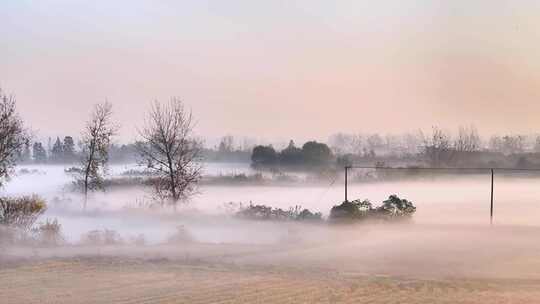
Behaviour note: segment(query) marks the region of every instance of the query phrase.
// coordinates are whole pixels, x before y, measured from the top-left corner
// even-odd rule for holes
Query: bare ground
[[[488,229],[420,227],[407,230],[397,227],[387,230],[368,233],[369,237],[359,236],[354,240],[343,231],[328,236],[335,242],[324,241],[306,244],[266,245],[199,244],[146,246],[92,247],[69,246],[59,248],[11,249],[0,255],[0,303],[538,303],[540,298],[540,246],[535,242],[539,229],[519,228]]]
[[[105,257],[53,259],[9,266],[0,270],[0,294],[4,303],[535,303],[540,297],[540,280],[469,279],[430,280],[393,277],[359,275],[335,272],[311,271],[296,271],[271,267],[267,268],[226,265],[198,265],[165,259],[149,260]]]

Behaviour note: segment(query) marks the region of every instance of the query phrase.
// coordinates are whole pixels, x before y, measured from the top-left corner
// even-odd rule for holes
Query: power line
[[[344,167],[345,173],[345,182],[344,186],[345,194],[345,201],[348,201],[348,181],[347,177],[348,173],[348,169],[364,169],[387,170],[399,170],[418,171],[422,170],[427,171],[427,170],[442,171],[463,171],[467,170],[474,171],[485,171],[491,175],[490,207],[490,223],[493,224],[494,198],[494,171],[519,171],[540,172],[540,168],[497,168],[475,167],[451,167],[447,168],[439,167],[386,167],[369,166],[351,165]]]
[[[491,170],[510,171],[529,171],[540,172],[540,168],[518,168],[496,167],[493,168],[489,167],[447,167],[449,168],[441,167],[388,167],[366,166],[352,165],[350,166],[345,166],[345,168],[354,169],[371,169],[394,170],[408,170],[412,171],[417,170],[446,170],[450,171],[469,170],[482,171],[486,171],[490,172]]]

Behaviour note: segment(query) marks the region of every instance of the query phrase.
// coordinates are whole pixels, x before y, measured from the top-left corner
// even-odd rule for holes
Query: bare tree
[[[30,137],[29,132],[25,129],[24,124],[16,109],[16,99],[12,96],[5,95],[0,88],[0,187],[8,180],[16,163],[19,152],[23,150]]]
[[[456,151],[461,152],[470,152],[479,151],[481,144],[481,140],[477,130],[474,126],[466,127],[461,126],[458,131],[458,135],[454,143],[454,147]]]
[[[454,150],[452,146],[451,140],[451,136],[446,132],[439,128],[433,126],[431,136],[427,137],[420,131],[421,136],[423,139],[423,149],[422,153],[426,158],[431,166],[438,167],[442,165],[447,165],[452,159],[454,155]]]
[[[526,137],[522,135],[507,135],[503,136],[492,136],[489,142],[489,146],[491,150],[496,151],[502,153],[506,155],[514,154],[523,153],[525,148],[525,143]]]
[[[227,135],[223,137],[222,137],[219,144],[218,151],[223,153],[232,152],[234,151],[234,137],[231,135]]]
[[[106,173],[108,158],[108,153],[112,138],[117,133],[118,127],[112,121],[112,106],[108,101],[100,104],[95,105],[89,121],[88,121],[82,134],[81,146],[82,154],[80,169],[76,177],[76,182],[82,189],[84,196],[84,208],[86,208],[88,197],[88,192],[93,190],[102,189],[103,187],[104,176]]]
[[[186,111],[183,104],[178,98],[173,98],[169,103],[161,104],[155,101],[149,113],[143,129],[138,131],[142,140],[137,146],[144,164],[158,176],[153,179],[155,193],[162,203],[168,202],[176,209],[178,202],[188,200],[197,190],[197,185],[201,177],[202,166],[199,160],[201,145],[200,141],[193,137],[193,131],[194,123],[191,111]]]

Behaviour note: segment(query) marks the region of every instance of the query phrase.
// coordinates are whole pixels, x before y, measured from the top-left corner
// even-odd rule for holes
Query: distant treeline
[[[62,139],[58,136],[54,142],[50,138],[46,146],[42,142],[38,141],[33,142],[27,141],[17,153],[17,157],[20,163],[26,164],[30,163],[43,164],[71,164],[79,162],[82,156],[81,149],[76,146],[74,138],[71,136],[66,136]],[[128,163],[136,161],[136,147],[134,143],[130,144],[124,144],[120,145],[116,144],[111,144],[109,152],[109,160],[114,163]]]
[[[280,149],[272,145],[255,145],[254,140],[235,138],[231,136],[223,136],[216,146],[202,148],[200,156],[204,162],[226,162],[251,163],[253,167],[267,169],[316,169],[341,167],[352,164],[369,166],[410,167],[467,167],[498,168],[502,167],[519,168],[540,168],[540,135],[511,135],[493,136],[486,140],[480,136],[474,127],[461,127],[455,135],[434,126],[431,133],[407,133],[400,135],[358,134],[358,135],[339,133],[332,135],[326,143],[310,141],[301,146],[297,146],[294,141],[276,144]],[[45,143],[38,141],[26,143],[18,152],[18,157],[21,163],[74,163],[79,161],[81,155],[80,146],[72,135],[49,140]],[[109,157],[112,163],[132,163],[138,160],[136,142],[125,144],[112,144]]]
[[[40,141],[26,142],[21,149],[17,150],[17,157],[19,162],[25,164],[31,163],[42,164],[71,164],[79,162],[82,155],[80,145],[72,136],[66,136],[62,138],[58,137],[53,141],[51,137],[45,144]],[[242,146],[235,146],[233,136],[226,136],[221,139],[219,146],[211,148],[202,148],[201,155],[204,161],[211,162],[240,162],[249,163],[253,146],[249,146],[245,144]],[[138,154],[135,142],[125,144],[111,144],[109,152],[109,161],[112,163],[132,163],[138,161]]]
[[[278,151],[271,145],[261,145],[254,147],[251,157],[252,165],[257,168],[285,169],[290,168],[320,168],[341,167],[351,165],[386,167],[438,167],[509,168],[540,168],[540,136],[511,135],[493,136],[486,141],[482,139],[474,127],[460,127],[455,137],[450,133],[434,126],[431,133],[424,133],[420,131],[415,134],[406,134],[395,136],[382,136],[378,134],[364,135],[355,135],[339,133],[330,137],[328,145],[314,141],[309,141],[300,148],[296,147],[292,140],[285,149]]]
[[[256,168],[273,167],[279,165],[284,167],[288,166],[292,167],[313,168],[317,168],[327,166],[331,164],[334,158],[334,156],[330,148],[326,144],[313,141],[306,142],[301,148],[296,147],[295,143],[291,140],[286,148],[278,152],[270,145],[266,146],[261,145],[254,147],[251,157],[252,166]]]

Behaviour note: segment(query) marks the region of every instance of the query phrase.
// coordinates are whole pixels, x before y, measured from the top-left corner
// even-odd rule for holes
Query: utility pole
[[[491,172],[491,196],[490,213],[490,223],[492,226],[493,222],[493,213],[494,205],[493,207],[494,201],[494,170],[492,167]]]
[[[345,202],[348,202],[348,172],[349,166],[345,166]]]

